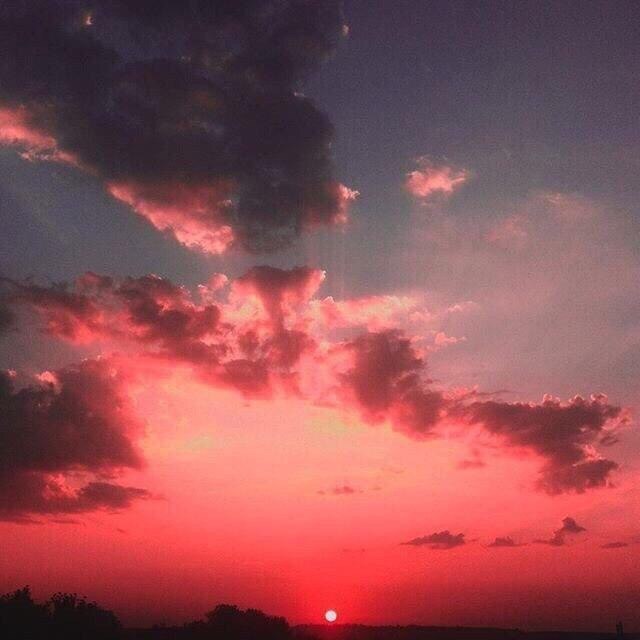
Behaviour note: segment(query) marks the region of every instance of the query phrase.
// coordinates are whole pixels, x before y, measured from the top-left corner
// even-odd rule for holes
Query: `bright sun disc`
[[[338,616],[336,611],[330,609],[325,612],[325,617],[326,621],[331,623],[336,621]]]

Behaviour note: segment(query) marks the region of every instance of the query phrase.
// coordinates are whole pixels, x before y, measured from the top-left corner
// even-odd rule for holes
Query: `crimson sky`
[[[134,624],[190,620],[223,600],[283,615],[295,622],[318,622],[330,607],[346,622],[489,625],[610,630],[619,618],[631,629],[640,627],[640,440],[635,431],[640,374],[637,74],[640,12],[633,3],[346,1],[146,2],[27,1],[0,8],[0,357],[0,590],[30,585],[38,597],[60,589],[86,593]]]

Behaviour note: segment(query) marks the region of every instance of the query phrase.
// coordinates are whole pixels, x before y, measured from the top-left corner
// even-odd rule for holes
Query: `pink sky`
[[[116,611],[126,624],[176,623],[199,617],[220,601],[259,608],[295,622],[321,622],[327,608],[336,609],[341,622],[511,626],[528,629],[613,630],[616,620],[640,631],[640,438],[636,429],[640,372],[640,229],[637,148],[638,61],[637,10],[629,4],[486,3],[265,0],[261,2],[97,3],[28,0],[0,10],[0,484],[0,593],[30,584],[38,599],[60,590],[79,592]]]

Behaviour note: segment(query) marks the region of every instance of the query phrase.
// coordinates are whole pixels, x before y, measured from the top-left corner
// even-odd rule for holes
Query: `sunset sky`
[[[299,622],[320,622],[331,607],[342,622],[509,626],[530,629],[614,630],[616,620],[640,632],[640,437],[635,426],[640,404],[640,9],[636,2],[487,2],[423,0],[197,0],[193,2],[102,0],[19,0],[0,8],[0,592],[30,584],[37,598],[63,589],[88,595],[132,625],[192,620],[222,601],[259,609]]]

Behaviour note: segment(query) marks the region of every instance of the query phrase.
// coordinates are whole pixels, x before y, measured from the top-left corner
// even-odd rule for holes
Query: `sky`
[[[634,2],[495,2],[276,0],[157,2],[26,0],[0,7],[0,513],[0,591],[30,585],[38,598],[62,590],[85,593],[132,625],[193,620],[221,601],[261,609],[296,622],[320,622],[330,607],[347,623],[510,626],[528,629],[613,630],[616,621],[640,631],[640,438],[635,427],[640,387],[640,122],[640,11]]]

